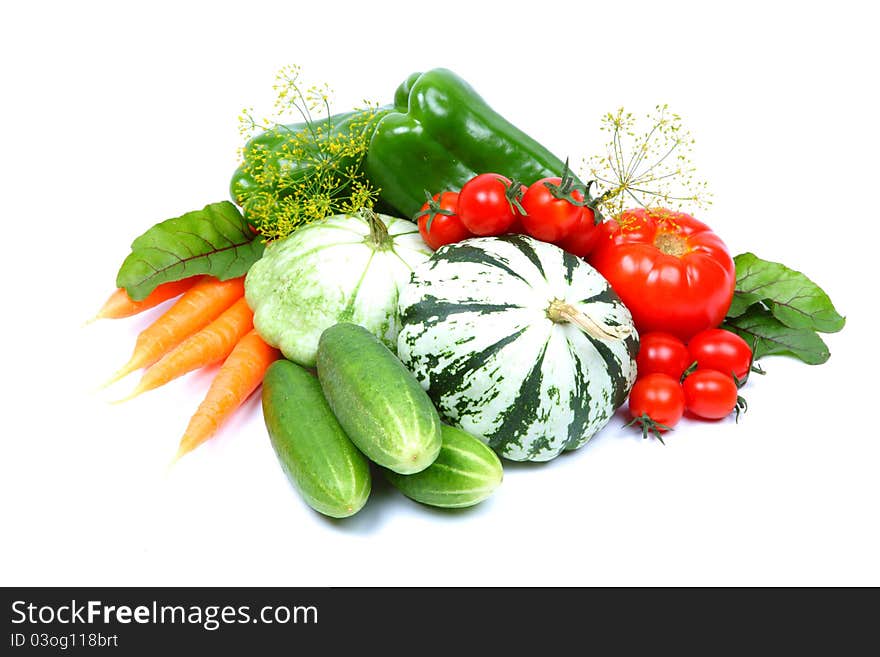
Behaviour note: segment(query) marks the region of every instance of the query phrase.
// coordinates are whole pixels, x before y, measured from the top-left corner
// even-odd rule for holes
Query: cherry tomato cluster
[[[566,167],[562,177],[550,177],[539,180],[528,186],[496,173],[482,173],[468,180],[459,192],[446,191],[432,196],[426,192],[427,200],[416,217],[422,238],[433,249],[471,237],[480,236],[495,236],[510,233],[527,234],[537,239],[555,244],[575,255],[584,257],[592,251],[599,234],[595,211],[590,205],[588,189],[574,180]]]
[[[687,344],[671,334],[660,332],[650,332],[642,335],[640,350],[637,360],[638,377],[630,393],[629,408],[632,419],[630,424],[639,424],[646,438],[649,431],[662,441],[662,434],[675,426],[686,412],[692,416],[703,419],[718,420],[745,409],[745,401],[737,394],[752,369],[752,350],[740,336],[722,329],[712,328],[697,333]]]

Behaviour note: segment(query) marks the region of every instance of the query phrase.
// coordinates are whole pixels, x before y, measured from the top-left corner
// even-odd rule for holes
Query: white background
[[[880,584],[878,512],[877,296],[878,50],[868,3],[737,3],[724,10],[707,3],[341,3],[143,3],[17,3],[5,9],[0,35],[2,82],[0,175],[4,203],[0,491],[0,583],[7,585],[531,585]],[[773,357],[746,390],[751,409],[740,423],[683,423],[662,446],[613,422],[586,447],[546,466],[507,466],[504,484],[490,501],[470,511],[449,513],[418,506],[378,481],[366,510],[348,521],[330,521],[309,510],[284,478],[269,444],[256,398],[215,438],[166,472],[181,432],[207,387],[209,375],[199,372],[122,406],[107,404],[134,386],[134,376],[101,394],[92,390],[127,359],[137,333],[153,316],[80,327],[105,299],[132,238],[157,221],[225,198],[239,143],[237,115],[244,106],[269,109],[274,72],[288,62],[301,64],[308,78],[333,85],[339,111],[365,98],[385,103],[409,72],[445,65],[462,75],[504,116],[559,154],[578,159],[602,148],[599,116],[622,105],[640,114],[668,102],[697,138],[695,160],[716,193],[714,207],[701,214],[736,254],[747,249],[805,272],[825,288],[848,319],[844,332],[827,337],[833,358],[819,368]]]

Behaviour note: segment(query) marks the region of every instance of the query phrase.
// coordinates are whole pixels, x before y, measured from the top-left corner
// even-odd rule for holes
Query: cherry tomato
[[[522,199],[522,205],[526,212],[522,220],[526,233],[540,240],[556,243],[567,238],[581,223],[584,208],[558,196],[561,192],[560,187],[564,184],[562,178],[552,177],[539,180],[529,186]],[[570,192],[572,197],[579,202],[583,202],[583,193],[576,189]]]
[[[661,373],[653,373],[637,380],[630,393],[629,400],[629,411],[633,419],[633,423],[639,423],[642,427],[645,437],[649,431],[659,437],[659,434],[675,426],[683,415],[685,406],[685,398],[682,386],[677,379]]]
[[[701,418],[715,420],[723,418],[731,414],[737,406],[739,392],[732,376],[713,369],[698,369],[685,378],[682,386],[684,393],[686,409],[691,413]]]
[[[752,359],[752,351],[747,342],[740,336],[722,329],[713,328],[700,332],[689,341],[688,346],[691,362],[696,361],[699,369],[717,370],[728,375],[732,375],[741,380],[745,379],[750,371]]]
[[[719,326],[731,303],[735,281],[734,263],[723,241],[705,225],[689,215],[664,209],[640,209],[626,211],[614,220],[602,222],[597,245],[590,257],[590,262],[608,281],[632,313],[636,327],[640,333],[656,331],[668,332],[686,341],[700,331]]]
[[[419,232],[426,244],[435,250],[446,244],[454,243],[473,236],[464,225],[459,216],[455,214],[459,195],[455,192],[445,192],[434,195],[432,199],[424,204],[417,216]],[[430,221],[430,232],[427,230]]]
[[[514,206],[511,197],[511,180],[497,173],[484,173],[471,178],[460,190],[457,211],[465,227],[476,236],[493,236],[506,233],[515,220]]]
[[[506,234],[526,234],[525,230],[522,223],[521,216],[517,216],[511,226],[507,229]]]
[[[595,222],[595,216],[593,210],[584,206],[578,224],[572,229],[568,236],[557,242],[558,246],[568,252],[579,257],[586,257],[591,253],[597,242],[600,232]]]
[[[655,373],[661,373],[678,380],[693,361],[689,354],[688,349],[683,342],[671,334],[659,332],[651,332],[640,335],[640,346],[637,358],[637,372],[639,378]]]

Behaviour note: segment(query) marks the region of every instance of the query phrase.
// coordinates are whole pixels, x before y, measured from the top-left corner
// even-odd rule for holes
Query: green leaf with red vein
[[[836,310],[828,295],[808,277],[779,263],[762,260],[752,253],[743,253],[734,258],[737,277],[734,298],[727,317],[740,317],[756,304],[763,304],[779,322],[789,328],[825,332],[836,332],[843,328],[846,320]]]
[[[760,305],[754,305],[738,317],[728,317],[722,327],[741,336],[753,348],[755,360],[767,355],[784,354],[796,357],[808,364],[821,364],[828,360],[830,353],[828,348],[822,339],[814,330],[788,327],[777,319],[770,311]]]
[[[144,299],[160,284],[206,273],[223,281],[244,275],[253,263],[261,257],[264,247],[261,239],[253,234],[236,206],[227,201],[207,205],[203,208],[156,224],[134,240],[131,253],[124,261],[117,275],[117,287],[125,288],[131,298],[136,301]]]

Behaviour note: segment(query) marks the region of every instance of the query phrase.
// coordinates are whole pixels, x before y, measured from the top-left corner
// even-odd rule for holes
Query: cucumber
[[[474,505],[486,499],[502,482],[503,472],[500,460],[494,451],[477,438],[457,428],[444,425],[442,429],[442,446],[436,461],[422,472],[410,475],[402,475],[386,470],[385,474],[389,482],[409,498],[427,505],[446,508],[460,508]]]
[[[441,425],[439,416],[430,399],[413,375],[382,342],[366,329],[351,323],[340,323],[326,329],[320,336],[317,355],[317,371],[320,384],[329,405],[345,432],[359,449],[372,461],[397,473],[410,474],[422,471],[436,459],[441,447]]]
[[[311,507],[322,514],[336,518],[350,517],[363,507],[370,495],[371,483],[369,463],[348,437],[334,416],[323,395],[320,385],[315,377],[299,366],[287,360],[278,360],[269,367],[263,381],[262,402],[264,418],[272,444],[283,469],[292,483]]]

